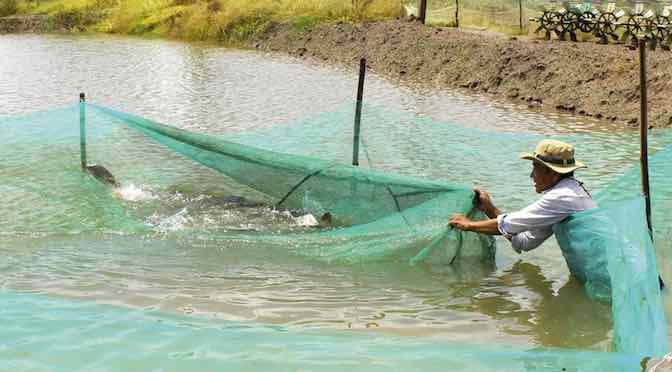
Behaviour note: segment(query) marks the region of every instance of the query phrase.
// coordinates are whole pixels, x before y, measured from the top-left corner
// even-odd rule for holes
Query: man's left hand
[[[461,230],[465,231],[469,231],[470,230],[470,226],[472,222],[470,219],[465,216],[461,214],[454,214],[449,220],[448,224],[452,227]]]

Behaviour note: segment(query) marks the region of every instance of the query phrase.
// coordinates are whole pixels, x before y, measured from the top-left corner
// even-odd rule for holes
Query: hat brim
[[[521,159],[528,160],[542,164],[547,167],[558,173],[562,174],[566,174],[574,171],[578,169],[587,168],[587,165],[579,161],[575,161],[575,163],[571,165],[563,166],[564,165],[550,163],[542,160],[530,153],[521,153],[520,156]]]

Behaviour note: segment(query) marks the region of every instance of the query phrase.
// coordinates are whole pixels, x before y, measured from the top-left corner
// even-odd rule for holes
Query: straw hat
[[[543,140],[538,143],[533,153],[522,153],[520,157],[522,159],[535,161],[544,165],[558,173],[563,174],[569,173],[581,168],[588,168],[585,164],[575,160],[574,155],[574,147],[570,144],[555,140]]]

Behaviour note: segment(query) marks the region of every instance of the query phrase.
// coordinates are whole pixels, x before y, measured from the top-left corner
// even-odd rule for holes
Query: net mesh
[[[446,229],[447,218],[456,212],[483,219],[473,206],[473,190],[456,183],[470,184],[476,180],[487,185],[503,169],[516,169],[516,153],[533,147],[539,136],[524,134],[489,134],[484,131],[456,127],[375,107],[365,108],[367,150],[379,171],[346,165],[352,133],[341,129],[352,120],[350,108],[290,126],[281,126],[221,137],[186,131],[102,106],[87,105],[86,118],[89,161],[103,163],[120,179],[178,191],[185,196],[195,192],[184,187],[184,180],[212,195],[229,195],[291,212],[310,213],[319,217],[329,212],[332,221],[317,228],[275,228],[270,231],[217,228],[208,220],[187,233],[227,240],[228,244],[269,246],[287,250],[295,254],[329,262],[358,263],[389,260],[457,265],[493,264],[495,249],[492,239],[475,234]],[[597,174],[588,174],[603,190],[595,196],[601,208],[576,214],[556,228],[556,236],[568,249],[563,252],[571,272],[584,283],[590,298],[611,302],[614,325],[613,351],[625,355],[658,357],[668,352],[667,329],[658,288],[656,258],[644,219],[644,205],[639,193],[639,171],[636,167],[617,179],[599,173],[604,160],[593,159]],[[79,106],[18,117],[0,118],[3,134],[0,149],[3,171],[2,195],[13,196],[2,200],[22,218],[2,218],[3,234],[58,234],[88,231],[156,234],[158,227],[147,223],[147,214],[110,195],[109,190],[79,169],[79,152]],[[653,148],[663,148],[651,158],[654,222],[658,259],[664,263],[669,251],[665,211],[671,200],[668,170],[672,147],[664,147],[665,139],[653,141]],[[446,158],[458,160],[438,165],[433,174],[449,174],[457,183],[393,174],[421,168],[436,151],[432,146],[441,146]],[[525,364],[560,366],[572,357],[593,366],[580,352],[546,365],[543,352],[532,351],[524,355]],[[612,147],[609,137],[575,135],[565,139],[585,148]],[[407,149],[378,145],[390,134],[410,139]],[[637,152],[636,140],[633,145],[614,148],[614,156],[624,158]],[[510,159],[490,159],[487,148],[513,154]],[[413,137],[442,138],[441,143],[413,143]],[[205,181],[213,176],[208,168],[218,171],[215,183]],[[513,171],[508,177],[526,177]],[[393,126],[402,128],[395,132],[387,129]]]
[[[328,213],[331,217],[326,230],[294,236],[261,236],[236,238],[243,241],[260,240],[267,242],[301,247],[297,252],[330,261],[358,262],[393,257],[408,259],[412,262],[430,260],[450,263],[461,257],[490,262],[494,257],[494,244],[491,238],[446,228],[447,216],[457,213],[483,218],[474,207],[474,192],[470,189],[451,184],[389,174],[315,158],[281,153],[252,147],[197,133],[189,132],[100,106],[91,107],[138,130],[168,147],[202,164],[221,172],[231,179],[262,194],[278,208],[309,212],[313,215],[321,217]]]

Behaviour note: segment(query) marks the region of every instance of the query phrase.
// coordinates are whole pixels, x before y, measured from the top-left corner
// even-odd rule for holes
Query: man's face
[[[530,175],[534,182],[535,191],[538,193],[541,193],[546,190],[553,186],[558,180],[559,175],[547,167],[536,162],[533,162],[533,169]]]

